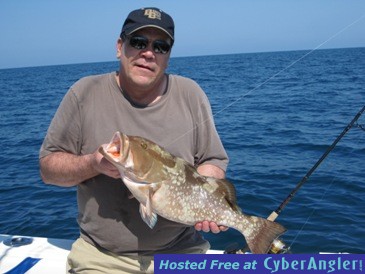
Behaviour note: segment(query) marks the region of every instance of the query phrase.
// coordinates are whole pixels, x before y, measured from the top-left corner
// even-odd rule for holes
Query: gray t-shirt
[[[196,166],[203,163],[213,164],[225,170],[228,163],[228,158],[216,131],[209,103],[205,94],[195,82],[189,79],[174,75],[168,75],[168,86],[166,92],[159,101],[146,107],[137,106],[132,103],[124,96],[115,79],[115,73],[106,74],[82,78],[72,86],[63,99],[52,121],[40,151],[40,158],[53,152],[62,151],[78,155],[92,154],[101,144],[108,143],[117,130],[129,135],[141,136],[157,143],[171,153],[182,158]],[[194,228],[166,220],[159,216],[156,225],[152,230],[144,223],[139,214],[139,204],[137,200],[128,198],[129,193],[121,180],[113,179],[104,175],[99,175],[78,185],[77,197],[79,214],[78,219],[82,237],[91,243],[116,253],[125,254],[150,254],[176,251],[196,245],[203,241],[200,235]]]

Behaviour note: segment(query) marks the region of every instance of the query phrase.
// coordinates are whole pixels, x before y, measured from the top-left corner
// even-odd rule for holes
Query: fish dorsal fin
[[[217,179],[209,177],[207,177],[207,181],[215,191],[217,191],[224,195],[225,199],[232,209],[233,210],[237,212],[241,212],[241,210],[237,204],[236,191],[234,185],[230,182],[224,179]]]

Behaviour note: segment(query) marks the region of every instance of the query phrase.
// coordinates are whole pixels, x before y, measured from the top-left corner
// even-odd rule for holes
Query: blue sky
[[[6,68],[63,64],[109,61],[115,60],[115,43],[125,18],[130,11],[141,7],[156,6],[167,12],[174,18],[176,26],[176,40],[171,57],[220,54],[294,50],[303,49],[355,47],[365,47],[365,0],[225,0],[186,0],[182,1],[172,0],[149,1],[137,0],[62,0],[0,0],[0,68]]]

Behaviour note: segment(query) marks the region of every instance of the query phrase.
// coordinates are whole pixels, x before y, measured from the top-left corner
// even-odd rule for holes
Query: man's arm
[[[225,171],[218,167],[214,165],[208,164],[203,164],[197,167],[198,174],[209,177],[213,177],[219,179],[224,179],[225,177]]]
[[[95,153],[86,155],[79,156],[64,152],[54,152],[40,159],[40,172],[42,180],[46,183],[60,186],[69,187],[77,185],[101,173],[114,178],[120,178],[120,175],[117,169],[110,163],[97,151]]]
[[[81,156],[79,156],[64,152],[54,152],[40,159],[40,171],[42,180],[46,183],[66,187],[70,187],[75,186],[101,173],[114,178],[120,178],[120,172],[97,151],[95,153]],[[198,171],[201,175],[220,178],[225,178],[225,171],[215,166],[206,164],[198,167]],[[195,229],[199,231],[218,233],[222,231],[226,231],[228,228],[224,226],[219,226],[213,222],[203,221],[195,225]]]

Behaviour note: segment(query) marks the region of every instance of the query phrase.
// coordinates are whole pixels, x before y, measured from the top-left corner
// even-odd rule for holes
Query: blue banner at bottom
[[[262,255],[250,254],[239,255],[225,254],[158,254],[154,256],[154,267],[155,273],[226,273],[264,274],[281,273],[291,274],[292,273],[298,274],[311,273],[321,274],[322,273],[329,273],[340,274],[345,273],[349,274],[358,273],[365,273],[365,254],[284,254],[276,255],[266,254]]]

